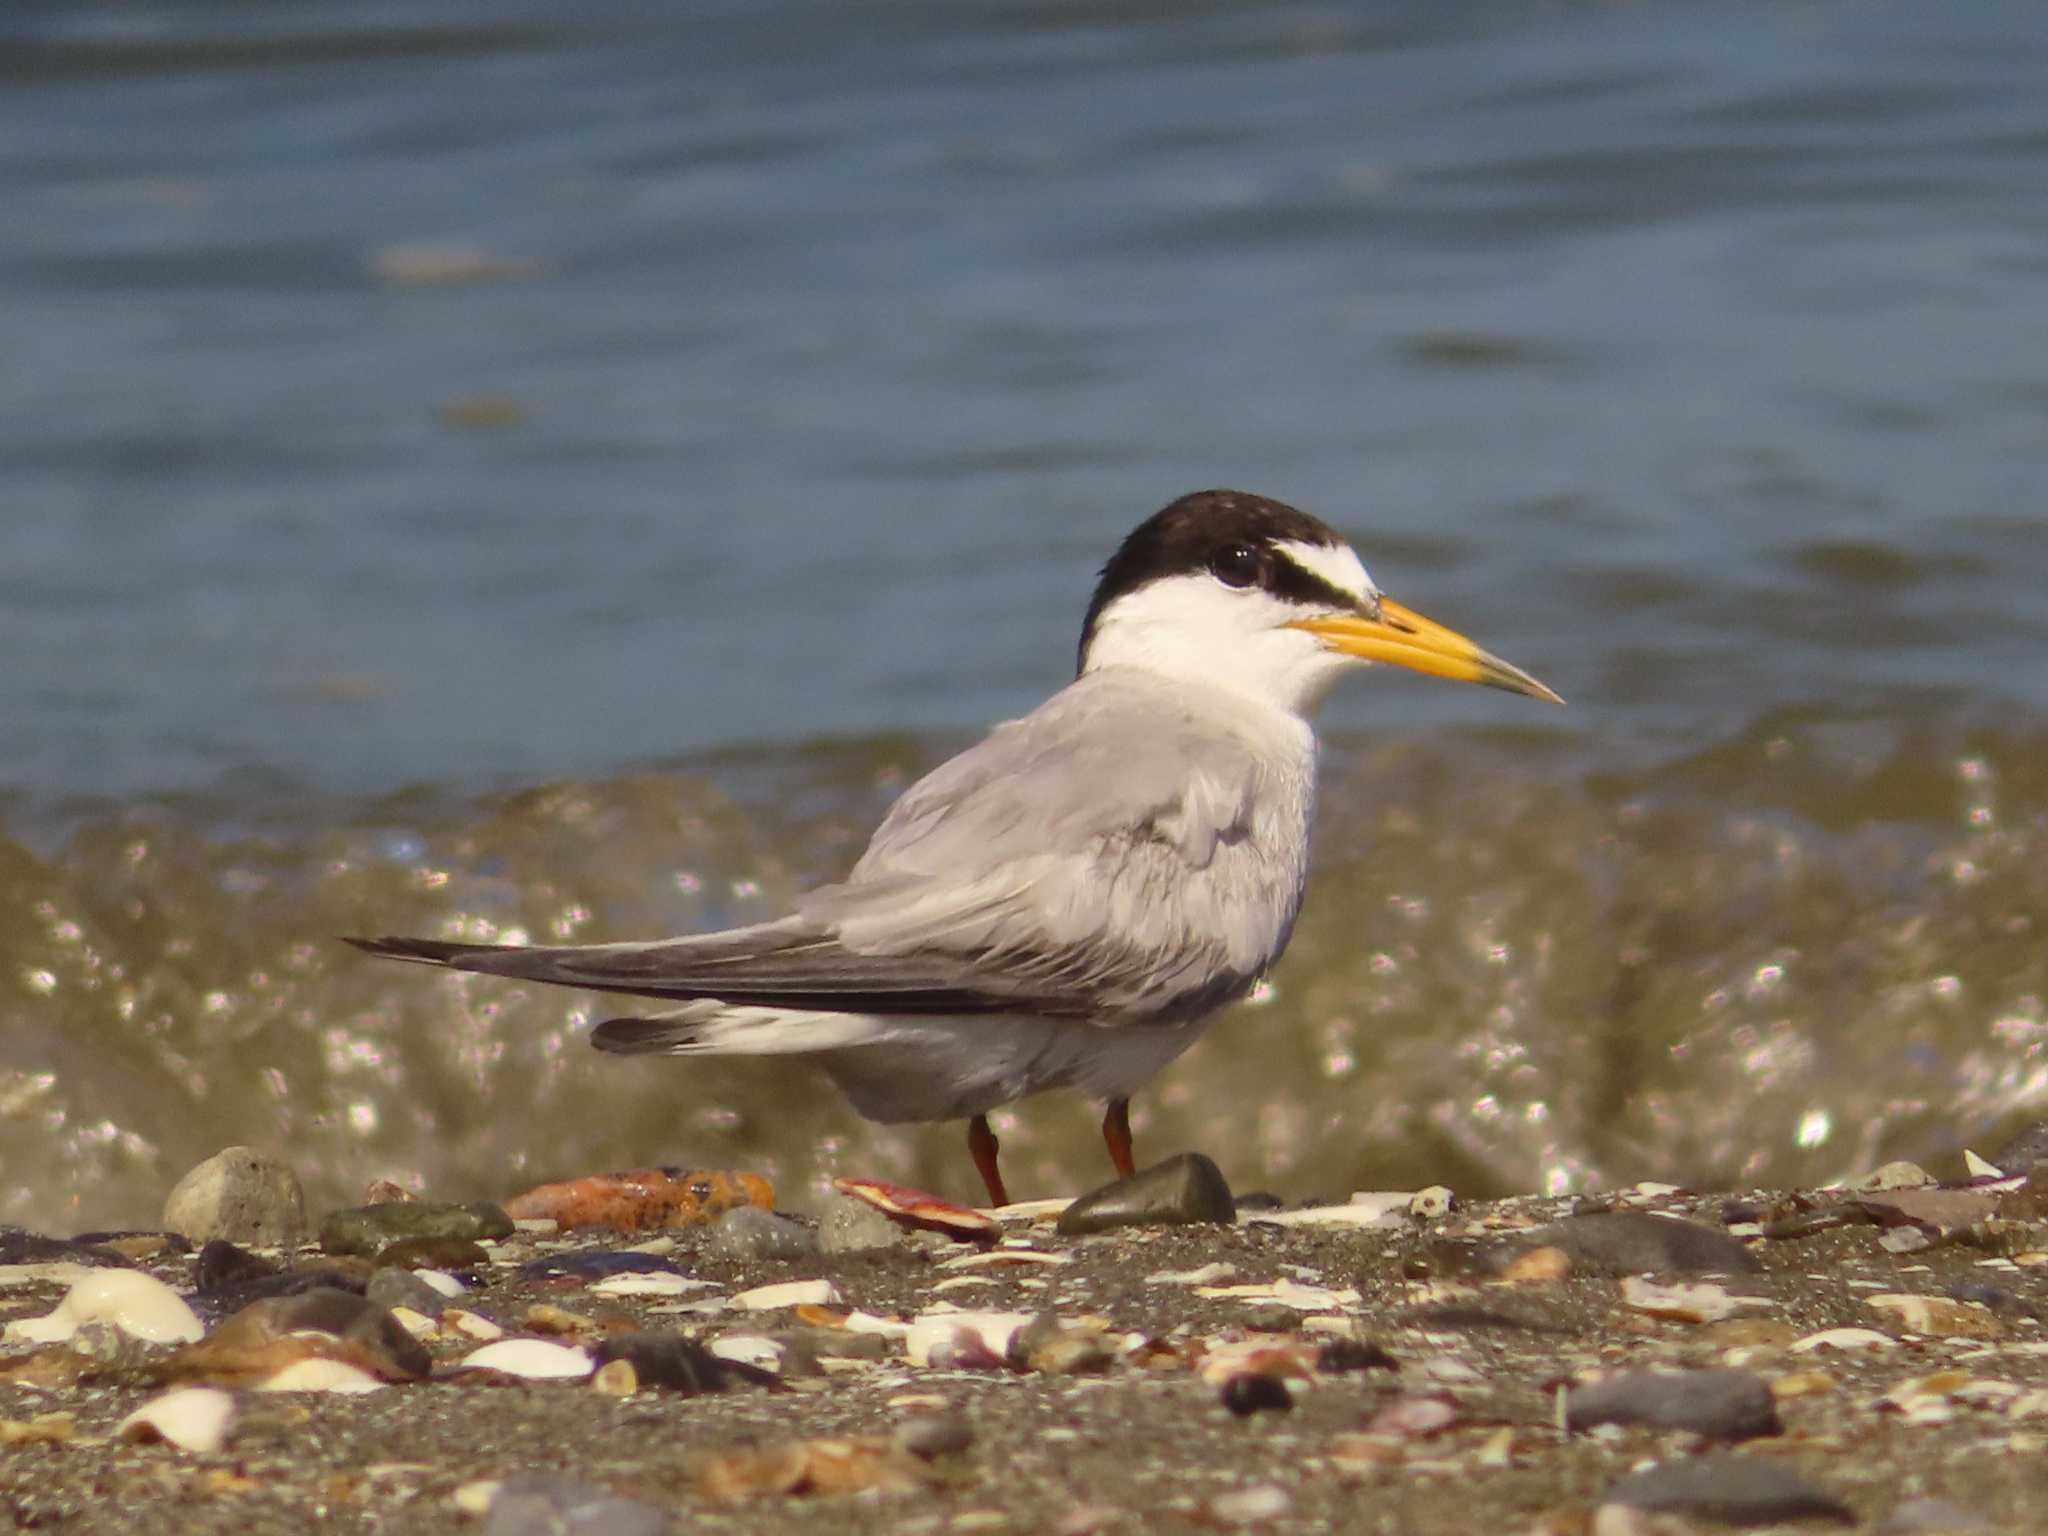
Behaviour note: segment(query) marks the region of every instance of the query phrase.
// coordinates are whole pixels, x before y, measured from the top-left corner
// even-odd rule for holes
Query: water
[[[1426,1177],[1477,1188],[1827,1178],[1894,1154],[1940,1160],[2024,1117],[2043,1091],[2040,847],[2048,824],[2048,547],[2036,502],[2048,476],[2048,23],[2037,7],[1064,5],[530,5],[17,4],[0,17],[0,723],[1,1217],[54,1226],[147,1220],[181,1168],[230,1139],[289,1150],[324,1203],[387,1173],[460,1195],[597,1163],[747,1159],[801,1192],[852,1167],[970,1192],[954,1129],[877,1132],[790,1068],[600,1060],[574,1038],[591,1000],[365,964],[328,942],[347,930],[638,936],[766,913],[798,884],[835,875],[906,778],[1062,682],[1093,569],[1131,522],[1184,489],[1228,483],[1298,501],[1352,533],[1382,586],[1559,686],[1568,712],[1413,680],[1369,679],[1333,703],[1317,886],[1270,998],[1238,1012],[1140,1102],[1140,1151],[1200,1144],[1239,1182],[1297,1194]],[[1005,1128],[1018,1189],[1074,1188],[1102,1172],[1088,1107],[1047,1099]]]

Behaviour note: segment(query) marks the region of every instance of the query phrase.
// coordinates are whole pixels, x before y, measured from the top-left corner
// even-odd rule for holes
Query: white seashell
[[[111,1323],[136,1339],[160,1343],[196,1341],[203,1336],[203,1327],[186,1302],[170,1286],[138,1270],[99,1269],[75,1283],[54,1311],[44,1317],[9,1323],[4,1336],[39,1342],[53,1342],[70,1339],[82,1324],[97,1322]]]
[[[1897,1341],[1885,1334],[1871,1329],[1844,1326],[1825,1330],[1804,1336],[1788,1346],[1791,1353],[1805,1353],[1824,1348],[1851,1350],[1860,1349],[1883,1349],[1895,1347]]]
[[[677,1295],[699,1290],[716,1288],[714,1283],[665,1271],[619,1273],[596,1283],[588,1288],[594,1292],[612,1295],[650,1294],[655,1295]]]
[[[538,1379],[587,1378],[595,1369],[595,1362],[585,1350],[537,1339],[519,1338],[489,1344],[473,1352],[459,1363],[464,1368],[485,1368],[523,1377]]]
[[[913,1319],[905,1336],[908,1362],[917,1366],[929,1366],[934,1349],[954,1347],[965,1334],[975,1339],[993,1356],[1004,1357],[1014,1336],[1032,1321],[1035,1314],[1026,1312],[935,1310]]]
[[[765,1310],[802,1305],[827,1305],[840,1301],[840,1294],[831,1280],[796,1281],[761,1286],[737,1294],[733,1299],[736,1304],[748,1310]]]
[[[756,1335],[727,1335],[712,1342],[709,1346],[710,1353],[720,1358],[773,1370],[778,1369],[784,1350],[783,1345],[771,1339]]]
[[[121,1421],[116,1434],[123,1440],[161,1440],[185,1450],[206,1454],[220,1450],[225,1443],[235,1407],[231,1394],[216,1389],[195,1387],[172,1390],[144,1404]]]
[[[1306,1285],[1285,1276],[1273,1283],[1220,1286],[1196,1286],[1194,1294],[1200,1297],[1274,1302],[1300,1311],[1326,1311],[1357,1304],[1362,1297],[1355,1288],[1335,1289]]]
[[[322,1357],[308,1357],[292,1363],[257,1385],[255,1390],[266,1392],[296,1392],[307,1391],[349,1393],[364,1393],[383,1389],[387,1383],[358,1367],[343,1361]]]

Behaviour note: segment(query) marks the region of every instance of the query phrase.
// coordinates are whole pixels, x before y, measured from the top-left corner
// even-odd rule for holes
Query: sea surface
[[[838,1172],[978,1193],[955,1127],[869,1128],[801,1064],[600,1058],[579,1040],[601,999],[367,962],[333,940],[354,931],[613,940],[751,919],[847,867],[895,791],[1065,680],[1093,572],[1131,524],[1182,491],[1225,484],[1296,501],[1352,535],[1381,587],[1545,678],[1569,709],[1403,677],[1361,678],[1329,707],[1317,874],[1286,962],[1135,1106],[1140,1156],[1205,1149],[1237,1184],[1295,1197],[1440,1181],[1470,1192],[1821,1180],[1910,1156],[1945,1174],[2044,1112],[2048,1054],[2048,9],[2029,3],[1192,3],[775,0],[9,3],[0,15],[0,1218],[56,1230],[152,1223],[179,1172],[232,1141],[284,1152],[323,1208],[386,1176],[445,1197],[499,1196],[539,1177],[653,1162],[761,1168],[800,1206]],[[998,1118],[1014,1191],[1077,1191],[1107,1175],[1091,1106],[1053,1096]]]

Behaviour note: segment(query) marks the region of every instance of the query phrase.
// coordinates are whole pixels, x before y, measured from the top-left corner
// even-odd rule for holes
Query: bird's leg
[[[1009,1203],[998,1165],[999,1143],[992,1131],[985,1115],[977,1114],[970,1121],[968,1132],[968,1144],[971,1156],[984,1181],[992,1207],[1002,1207]]]
[[[1102,1124],[1102,1132],[1113,1166],[1120,1177],[1129,1178],[1135,1173],[1131,1135],[1128,1116],[1128,1098],[1113,1098],[1108,1102]]]

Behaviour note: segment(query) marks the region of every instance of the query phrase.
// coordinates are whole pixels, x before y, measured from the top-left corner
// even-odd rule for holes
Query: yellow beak
[[[1330,649],[1365,660],[1395,665],[1437,677],[1489,686],[1560,704],[1564,702],[1558,694],[1528,674],[1485,651],[1465,637],[1382,596],[1377,619],[1356,615],[1340,615],[1295,621],[1289,626],[1316,635]]]

